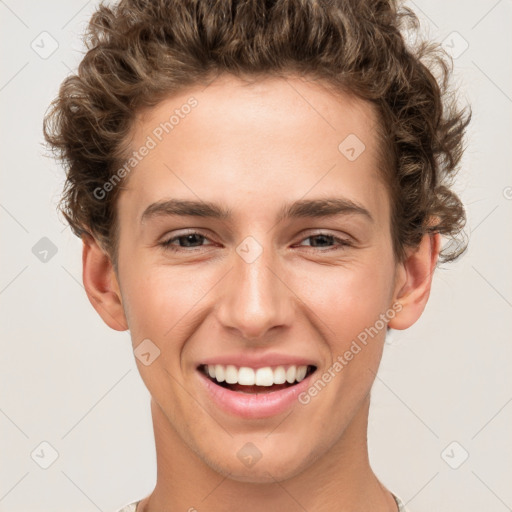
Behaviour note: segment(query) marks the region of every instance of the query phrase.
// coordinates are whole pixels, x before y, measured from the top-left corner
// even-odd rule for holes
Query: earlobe
[[[423,313],[429,297],[433,275],[438,259],[440,247],[440,233],[425,234],[418,247],[409,251],[404,261],[397,270],[396,288],[393,302],[401,304],[401,311],[389,322],[388,327],[398,330],[406,329],[413,325]]]
[[[94,238],[86,234],[82,236],[83,246],[82,260],[83,268],[83,282],[88,298],[95,309],[107,325],[115,330],[123,331],[128,329],[127,321],[125,315],[120,291],[110,257],[105,253]]]

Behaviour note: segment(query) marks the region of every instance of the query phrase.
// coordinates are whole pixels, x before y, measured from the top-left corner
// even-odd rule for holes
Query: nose
[[[253,261],[249,262],[235,253],[233,259],[233,267],[228,275],[219,298],[219,303],[217,309],[217,318],[223,328],[235,332],[236,336],[252,341],[268,339],[267,333],[276,327],[290,327],[293,313],[293,293],[286,285],[276,257],[271,253],[271,249],[265,247],[259,256]]]

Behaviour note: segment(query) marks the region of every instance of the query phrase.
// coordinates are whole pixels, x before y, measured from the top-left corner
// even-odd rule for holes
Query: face
[[[232,77],[220,77],[207,87],[191,88],[138,115],[130,147],[151,147],[134,167],[118,198],[117,209],[119,224],[118,282],[124,311],[134,346],[148,348],[147,365],[137,360],[140,373],[156,404],[183,444],[211,468],[240,481],[264,482],[293,477],[337,447],[366,400],[380,361],[387,322],[396,297],[396,265],[391,241],[389,196],[383,183],[377,136],[377,118],[370,105],[348,96],[331,93],[320,85],[297,78],[269,78],[249,85]],[[257,465],[243,462],[258,457]]]

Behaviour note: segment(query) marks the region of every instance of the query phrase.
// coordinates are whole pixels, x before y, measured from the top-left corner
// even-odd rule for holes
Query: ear
[[[399,330],[409,328],[417,321],[423,312],[429,297],[433,275],[439,256],[441,236],[437,234],[425,234],[418,247],[412,249],[407,252],[405,260],[398,265],[395,283],[394,303],[400,303],[402,308],[396,316],[388,322],[388,327]]]
[[[120,290],[115,272],[109,256],[104,251],[93,237],[87,234],[82,235],[83,247],[82,259],[83,269],[83,282],[88,297],[91,303],[106,324],[114,330],[123,331],[129,329],[123,308]]]

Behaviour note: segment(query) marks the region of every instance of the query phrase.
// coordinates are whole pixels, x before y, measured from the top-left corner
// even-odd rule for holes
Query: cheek
[[[319,325],[331,341],[332,350],[338,345],[340,350],[366,328],[373,326],[381,313],[385,312],[390,305],[389,301],[392,295],[393,279],[393,265],[382,262],[372,265],[360,263],[345,267],[318,267],[315,272],[311,272],[303,282],[302,295],[304,301],[320,321]]]
[[[194,270],[185,266],[158,265],[147,262],[139,262],[135,259],[130,262],[124,277],[123,293],[127,298],[126,311],[130,330],[134,341],[146,338],[150,338],[162,347],[166,341],[179,335],[201,307],[202,301],[216,282],[211,273]]]
[[[323,424],[325,439],[333,439],[351,419],[370,390],[381,359],[387,325],[380,316],[390,310],[394,275],[394,264],[391,252],[389,256],[382,250],[373,261],[345,267],[319,269],[309,277],[303,289],[304,301],[314,313],[311,317],[315,322],[323,336],[323,342],[330,358],[323,373],[319,374],[308,390],[303,403],[312,402],[321,424],[321,418],[330,417],[330,425],[327,430]],[[316,399],[317,394],[321,399]]]

